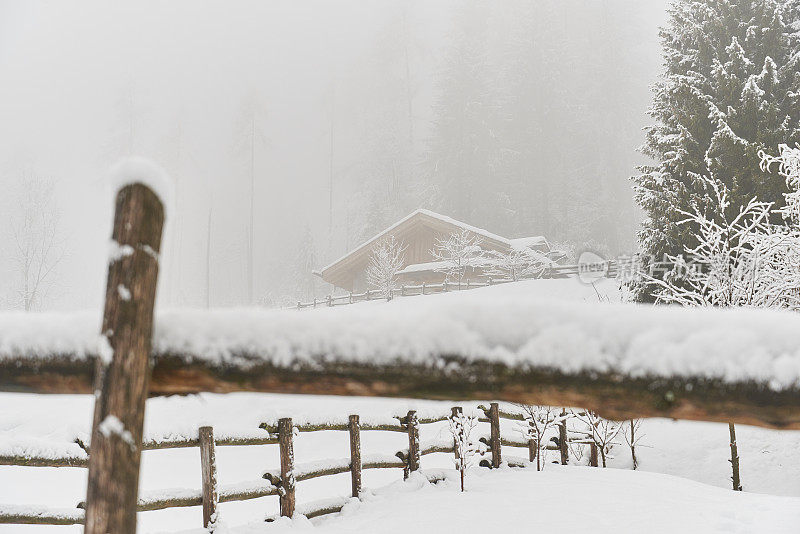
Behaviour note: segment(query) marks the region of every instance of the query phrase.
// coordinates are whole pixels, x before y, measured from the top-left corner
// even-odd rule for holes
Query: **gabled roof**
[[[470,225],[447,216],[425,209],[418,209],[362,244],[315,273],[321,277],[326,271],[336,268],[341,263],[370,250],[372,246],[386,236],[399,229],[422,220],[434,221],[451,227],[455,229],[465,229],[500,247],[512,247],[531,246],[535,244],[547,244],[546,238],[539,236],[510,240],[481,228]]]

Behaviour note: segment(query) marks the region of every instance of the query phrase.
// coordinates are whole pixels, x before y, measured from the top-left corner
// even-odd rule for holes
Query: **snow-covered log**
[[[294,465],[294,482],[300,482],[305,480],[350,472],[350,458],[339,458],[330,460],[321,460]],[[404,459],[408,453],[408,449],[393,454],[367,454],[362,457],[361,469],[389,469],[406,466]],[[281,486],[281,471],[276,469],[264,473],[264,479],[274,486]],[[429,450],[426,454],[434,452],[453,452],[453,447],[451,443],[449,450]]]
[[[534,282],[519,282],[514,293],[493,293],[497,288],[433,296],[420,305],[413,300],[296,313],[291,310],[203,310],[165,312],[156,317],[151,394],[169,394],[202,391],[250,391],[498,400],[561,406],[585,406],[605,417],[618,420],[654,416],[742,423],[771,427],[800,428],[800,316],[786,312],[762,310],[686,309],[603,303],[591,304],[540,299],[525,293]],[[90,392],[93,370],[90,363],[97,346],[93,314],[76,315],[1,314],[0,319],[0,389],[51,392]]]
[[[2,505],[0,508],[0,524],[32,524],[55,525],[65,525],[84,524],[85,514],[84,510],[75,508],[53,508],[40,506],[18,505]]]
[[[198,447],[200,444],[199,438],[193,438],[187,436],[173,439],[161,440],[157,440],[149,439],[142,442],[142,450],[155,450],[177,448]],[[215,446],[240,446],[257,445],[278,444],[278,439],[269,435],[262,437],[242,437],[226,436],[215,438]]]
[[[138,498],[137,503],[136,511],[150,511],[176,507],[202,506],[202,493],[201,489],[182,488],[173,488],[171,489],[164,489],[142,492]]]
[[[318,423],[307,423],[296,425],[294,428],[299,432],[332,431],[349,431],[348,423],[330,422],[320,422]],[[384,423],[363,423],[360,427],[361,430],[375,430],[384,431],[407,432],[405,427],[392,421],[390,418]],[[266,430],[271,434],[277,434],[277,424],[269,423],[264,423],[259,427]]]
[[[0,465],[35,467],[88,467],[88,455],[52,456],[31,455],[23,454],[0,454]]]
[[[137,501],[137,512],[150,511],[176,507],[202,506],[202,489],[184,488],[173,488],[171,489],[161,489],[142,492]],[[280,489],[266,480],[261,479],[219,486],[219,503],[253,499],[266,496],[279,495]],[[77,508],[81,513],[86,506],[85,502],[80,502]],[[8,507],[4,504],[0,510],[0,522],[2,522],[2,511]]]

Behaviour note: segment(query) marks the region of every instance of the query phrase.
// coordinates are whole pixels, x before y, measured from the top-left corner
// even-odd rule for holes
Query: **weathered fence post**
[[[460,460],[460,456],[458,448],[459,441],[463,442],[463,438],[460,436],[454,436],[454,455],[456,461]],[[451,407],[451,419],[454,420],[458,418],[463,412],[462,407]]]
[[[333,306],[333,304],[332,295],[327,295],[326,298],[326,305],[329,307]]]
[[[566,415],[566,411],[562,409],[561,417],[562,415],[562,420],[559,424],[559,445],[561,464],[563,465],[567,465],[569,460],[568,455],[567,430]]]
[[[95,404],[87,491],[86,534],[134,534],[136,530],[136,514],[143,421],[150,374],[149,364],[160,245],[164,220],[164,208],[156,193],[140,183],[123,186],[117,193],[112,239],[114,247],[109,262],[102,332],[106,349],[97,360],[95,376]]]
[[[489,416],[491,428],[491,440],[492,462],[492,468],[499,468],[501,463],[501,440],[500,427],[499,404],[495,402],[490,404]]]
[[[426,283],[424,282],[423,281],[421,288],[421,293],[424,297],[425,293]]]
[[[356,498],[360,496],[362,485],[361,475],[362,469],[360,435],[360,423],[358,415],[349,415],[349,424],[351,463],[350,467],[351,473],[351,480],[352,496]]]
[[[209,532],[214,532],[217,521],[217,509],[219,498],[217,480],[217,471],[215,459],[215,447],[212,427],[208,426],[204,426],[199,428],[199,436],[201,463],[202,479],[202,494],[203,522],[204,528],[209,529]]]
[[[536,461],[538,451],[537,442],[534,438],[529,438],[528,443],[529,457],[529,461],[532,462]]]
[[[729,461],[732,467],[732,475],[731,479],[734,491],[742,491],[742,486],[740,480],[739,464],[738,449],[736,441],[735,427],[733,423],[729,423],[730,446],[731,452],[731,458]]]
[[[419,425],[416,411],[413,410],[408,412],[405,421],[407,427],[409,444],[407,462],[407,477],[411,472],[418,471],[420,464],[419,437]]]
[[[598,467],[598,447],[596,443],[592,442],[590,445],[590,466],[594,467]]]
[[[293,427],[291,418],[280,418],[278,426],[281,471],[280,504],[280,516],[292,517],[295,509],[295,484],[294,465],[293,442]]]

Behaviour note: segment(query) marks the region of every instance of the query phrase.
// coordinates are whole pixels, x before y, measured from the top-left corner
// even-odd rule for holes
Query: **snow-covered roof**
[[[174,207],[175,191],[175,186],[173,181],[163,169],[153,162],[147,159],[139,157],[128,157],[119,161],[111,168],[109,177],[114,199],[118,191],[129,184],[140,183],[151,189],[159,197],[166,214]]]
[[[398,272],[397,274],[407,274],[421,272],[436,271],[445,268],[449,263],[445,261],[440,261],[438,262],[428,262],[413,264],[407,266]]]
[[[435,262],[426,262],[411,264],[401,270],[396,274],[408,274],[422,272],[432,272],[445,269],[450,265],[448,261],[437,261]],[[472,265],[479,267],[483,267],[492,264],[491,260],[487,258],[477,258]]]
[[[549,249],[549,244],[544,236],[533,236],[529,237],[519,238],[509,240],[511,247],[518,250],[535,246],[547,245]]]
[[[410,220],[420,215],[426,216],[456,227],[469,231],[486,239],[500,243],[509,247],[518,248],[535,245],[546,244],[547,242],[543,236],[537,236],[514,239],[508,239],[479,227],[473,226],[448,216],[443,215],[427,209],[418,209],[349,252],[314,273],[319,274],[333,267],[351,256],[371,247],[374,244]]]

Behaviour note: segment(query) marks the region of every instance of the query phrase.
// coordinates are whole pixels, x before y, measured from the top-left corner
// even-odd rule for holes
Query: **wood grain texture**
[[[463,407],[451,407],[451,419],[455,420],[460,417],[463,413]],[[458,448],[458,442],[461,437],[453,435],[454,450],[454,454],[455,460],[459,460],[460,456]]]
[[[199,429],[200,454],[201,460],[201,470],[203,521],[204,528],[209,528],[209,526],[216,522],[217,507],[219,502],[219,496],[217,480],[217,471],[215,457],[215,446],[212,426],[204,426]]]
[[[489,414],[490,424],[490,432],[492,460],[491,464],[493,468],[499,468],[502,461],[502,454],[500,424],[499,404],[495,402],[490,404]]]
[[[151,395],[187,394],[205,391],[222,393],[240,391],[423,398],[450,400],[481,400],[490,399],[536,405],[575,406],[590,409],[609,419],[620,420],[654,417],[736,423],[779,429],[800,429],[800,389],[773,390],[769,385],[750,381],[732,383],[702,378],[630,376],[619,373],[560,372],[550,369],[518,367],[477,359],[442,356],[427,364],[399,360],[384,364],[366,364],[321,357],[312,363],[297,361],[278,366],[263,361],[258,354],[236,354],[239,365],[210,362],[187,354],[155,354],[150,390]],[[62,354],[46,360],[6,359],[0,362],[0,390],[51,393],[92,393],[93,368],[67,354]]]
[[[150,373],[149,361],[153,323],[153,312],[158,272],[158,260],[164,220],[163,206],[155,193],[141,183],[124,186],[117,194],[112,240],[131,252],[110,257],[102,331],[113,351],[113,358],[109,363],[97,358],[94,377],[95,405],[87,495],[86,534],[136,534],[136,511],[144,411]]]
[[[295,485],[293,439],[292,418],[281,418],[278,427],[280,453],[281,475],[280,484],[280,515],[286,517],[292,517],[295,509]]]
[[[362,487],[362,469],[361,452],[360,429],[359,415],[349,415],[349,429],[350,445],[351,463],[350,467],[351,475],[351,496],[357,498],[360,496]]]
[[[558,424],[559,436],[559,444],[560,460],[562,465],[567,465],[569,460],[568,449],[568,444],[567,427],[566,418]],[[566,411],[562,411],[561,415],[562,417],[566,416]]]
[[[409,411],[405,419],[405,424],[407,428],[408,436],[408,445],[409,443],[407,462],[407,474],[419,470],[420,464],[420,452],[419,429],[419,423],[416,412],[413,410]]]
[[[19,511],[0,510],[0,524],[17,524],[40,525],[71,525],[84,524],[84,514],[83,510],[73,509],[62,509],[38,507],[34,510],[25,511],[20,509]]]

